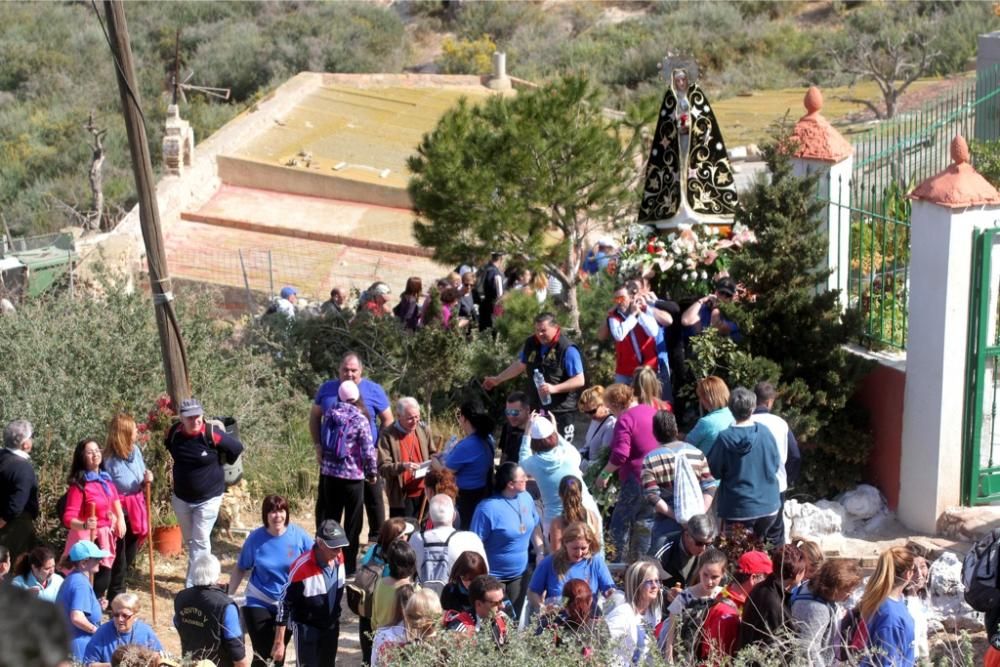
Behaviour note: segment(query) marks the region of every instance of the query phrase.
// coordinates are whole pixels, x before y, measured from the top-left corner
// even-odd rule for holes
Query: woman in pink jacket
[[[100,567],[94,578],[94,591],[98,599],[105,598],[111,581],[111,569],[115,559],[117,541],[126,534],[126,524],[118,492],[109,474],[101,470],[102,455],[100,446],[95,439],[87,438],[78,442],[74,450],[69,479],[65,508],[62,514],[62,521],[69,531],[64,556],[68,554],[73,545],[82,540],[91,540],[110,555],[101,560]]]

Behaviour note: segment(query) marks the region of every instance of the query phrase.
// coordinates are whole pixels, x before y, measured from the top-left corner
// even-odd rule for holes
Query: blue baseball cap
[[[290,296],[297,295],[297,291],[294,287],[286,286],[281,289],[280,294],[280,298],[288,299]]]
[[[92,558],[97,559],[103,559],[111,556],[110,552],[101,549],[93,542],[89,540],[83,540],[74,544],[69,553],[69,558],[71,562],[78,562]]]

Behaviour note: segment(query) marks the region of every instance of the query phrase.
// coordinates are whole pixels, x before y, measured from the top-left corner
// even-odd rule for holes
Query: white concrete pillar
[[[918,186],[912,195],[909,316],[898,517],[907,527],[924,532],[936,532],[938,519],[947,507],[960,504],[962,473],[962,448],[973,237],[974,229],[994,226],[1000,213],[1000,194],[968,164],[968,149],[963,138],[957,136],[952,143],[952,166]]]
[[[512,89],[512,83],[506,72],[506,59],[505,52],[493,52],[492,59],[493,72],[486,86],[493,90],[500,91],[508,91]]]
[[[846,309],[848,305],[848,279],[850,268],[850,184],[853,167],[853,147],[821,114],[823,99],[820,90],[815,86],[808,89],[803,102],[807,112],[796,124],[792,136],[797,145],[796,151],[792,159],[793,173],[799,177],[811,174],[820,174],[819,190],[818,195],[829,202],[823,213],[823,230],[828,240],[828,251],[825,265],[819,268],[830,270],[830,275],[819,289],[839,289],[841,308]]]

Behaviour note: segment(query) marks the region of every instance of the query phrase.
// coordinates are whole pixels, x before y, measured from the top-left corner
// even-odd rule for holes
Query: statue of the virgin
[[[737,201],[735,182],[720,128],[706,96],[697,83],[697,66],[691,61],[669,58],[664,61],[664,72],[670,83],[662,102],[645,174],[643,197],[640,207],[638,222],[662,228],[673,228],[681,224],[731,224]]]

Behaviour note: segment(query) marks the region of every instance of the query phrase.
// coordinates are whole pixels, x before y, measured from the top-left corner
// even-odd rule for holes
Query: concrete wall
[[[291,193],[295,194],[365,203],[390,207],[412,209],[412,202],[407,191],[400,188],[342,178],[330,173],[321,173],[298,168],[284,167],[231,156],[219,155],[217,159],[218,175],[223,182],[232,185]]]
[[[898,369],[878,364],[862,382],[854,398],[869,412],[873,443],[871,453],[864,474],[864,481],[880,489],[892,510],[898,509],[901,482],[900,469],[902,450],[903,416],[903,402],[906,373]]]

